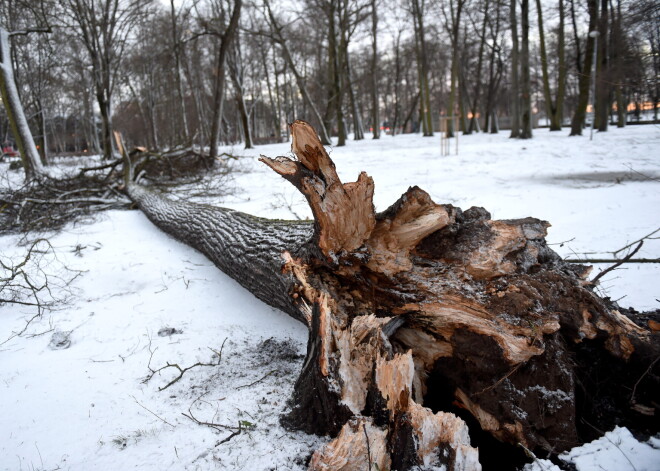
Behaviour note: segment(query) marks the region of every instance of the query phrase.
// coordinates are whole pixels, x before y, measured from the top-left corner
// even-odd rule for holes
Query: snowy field
[[[35,314],[34,306],[0,305],[0,470],[207,470],[302,470],[310,452],[328,439],[284,431],[278,422],[299,370],[307,336],[305,327],[258,301],[193,250],[162,234],[138,211],[112,211],[101,214],[95,223],[70,225],[57,235],[46,234],[53,249],[42,262],[57,302],[53,309],[24,327]],[[539,129],[531,141],[509,140],[506,134],[461,136],[458,155],[441,156],[439,139],[410,135],[351,142],[347,147],[330,149],[342,180],[351,182],[362,169],[375,179],[377,210],[383,210],[412,184],[427,190],[436,202],[462,207],[483,206],[497,219],[532,216],[552,222],[547,241],[564,257],[612,257],[612,253],[660,228],[660,127],[636,126],[577,139]],[[236,147],[222,150],[241,157],[233,165],[232,195],[204,200],[262,216],[291,219],[311,216],[303,198],[286,182],[256,160],[259,155],[287,155],[290,144],[277,144],[246,151]],[[562,455],[580,471],[660,471],[660,438],[638,443],[626,429],[616,429],[597,441]],[[660,264],[633,264],[610,273],[601,281],[603,293],[641,311],[660,308]],[[3,261],[19,261],[28,248],[19,236],[0,237],[0,255]],[[647,240],[635,258],[660,258],[660,231]],[[534,470],[556,470],[550,462],[535,462]],[[169,386],[179,373],[174,363],[182,369],[198,364]],[[56,287],[75,277],[66,290]],[[7,164],[0,164],[0,174],[7,172]],[[595,265],[594,274],[608,265]]]

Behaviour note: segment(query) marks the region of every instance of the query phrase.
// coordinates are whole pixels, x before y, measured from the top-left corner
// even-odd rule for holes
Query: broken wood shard
[[[333,437],[329,443],[315,452],[309,465],[312,470],[414,469],[418,466],[443,466],[451,470],[480,470],[480,461],[502,458],[488,455],[488,447],[475,448],[470,435],[490,436],[494,440],[555,454],[594,437],[588,423],[604,429],[618,424],[657,434],[657,400],[653,394],[660,386],[657,316],[638,323],[595,294],[585,280],[587,268],[566,264],[545,244],[548,223],[534,218],[494,221],[484,208],[462,209],[434,203],[426,192],[413,186],[384,212],[376,214],[373,203],[374,181],[363,172],[353,183],[341,183],[331,159],[310,125],[298,120],[291,125],[293,158],[260,159],[302,192],[313,211],[314,223],[271,221],[220,208],[172,202],[129,181],[126,190],[151,220],[169,233],[204,252],[214,263],[261,299],[305,323],[309,329],[308,351],[283,424],[291,428]]]

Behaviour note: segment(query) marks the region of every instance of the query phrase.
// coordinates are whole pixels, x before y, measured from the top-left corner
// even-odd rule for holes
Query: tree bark
[[[11,62],[11,52],[9,40],[9,33],[4,29],[0,27],[0,96],[7,114],[10,126],[20,154],[27,181],[43,173],[43,166],[27,121],[19,96],[14,77],[13,66]]]
[[[417,47],[416,47],[418,66],[420,96],[420,119],[422,126],[424,137],[433,137],[433,123],[430,99],[430,92],[428,62],[424,24],[424,0],[411,0],[413,20]]]
[[[213,101],[213,112],[212,125],[210,135],[210,145],[209,157],[211,161],[215,160],[218,154],[218,148],[223,110],[224,94],[226,79],[225,69],[226,61],[226,56],[237,29],[242,5],[242,0],[235,0],[234,6],[229,23],[225,31],[221,36],[216,59],[214,96]]]
[[[592,72],[592,65],[595,41],[593,37],[588,35],[582,68],[582,72],[579,77],[578,88],[578,102],[572,120],[570,136],[582,135],[582,131],[585,120],[587,107],[589,99],[589,91]],[[597,0],[587,0],[589,15],[589,32],[596,30],[598,15],[598,7]]]
[[[377,45],[378,19],[376,0],[371,0],[371,12],[372,26],[371,30],[372,38],[371,78],[371,100],[372,114],[373,139],[379,139],[380,135],[380,109],[378,89],[379,78],[378,63],[378,49]]]
[[[550,88],[550,81],[548,71],[546,44],[545,40],[543,16],[541,1],[536,0],[540,45],[540,56],[542,72],[543,90],[547,116],[550,122],[550,131],[560,131],[563,118],[563,103],[565,92],[566,75],[565,52],[564,25],[564,9],[563,0],[559,0],[558,6],[559,12],[558,43],[558,61],[559,59],[556,98],[553,100]]]
[[[512,44],[511,57],[511,129],[510,138],[516,138],[520,137],[520,96],[519,73],[519,52],[518,29],[517,24],[516,1],[510,1],[510,20]]]
[[[229,74],[233,85],[236,104],[240,117],[241,126],[243,130],[245,145],[245,149],[253,149],[252,129],[250,123],[250,115],[245,100],[243,75],[244,77],[243,65],[240,42],[238,33],[236,33],[236,42],[228,56]]]
[[[450,76],[450,89],[447,110],[447,119],[458,115],[461,120],[465,119],[465,115],[461,98],[462,93],[459,93],[459,80],[461,80],[460,65],[459,54],[460,56],[459,40],[462,10],[466,0],[458,0],[455,7],[453,0],[449,2],[450,14],[449,24],[447,25],[447,29],[450,34],[452,50]],[[452,137],[460,130],[454,129],[454,124],[452,118],[447,122],[447,137]],[[464,133],[466,128],[462,126]],[[460,84],[461,87],[466,84]],[[455,109],[458,107],[459,112]]]
[[[531,85],[530,69],[529,48],[529,0],[522,0],[521,5],[521,41],[522,45],[521,50],[521,107],[521,132],[519,137],[523,139],[528,139],[532,138],[532,128]]]
[[[174,0],[170,0],[170,13],[172,40],[173,48],[172,52],[175,60],[175,71],[177,98],[178,111],[181,118],[181,125],[179,129],[181,130],[181,137],[186,144],[190,144],[190,133],[188,123],[183,87],[181,59],[181,49],[183,45],[177,26],[178,19]]]
[[[486,0],[484,4],[484,16],[480,33],[479,38],[478,60],[476,72],[476,78],[474,88],[474,95],[470,110],[471,114],[469,126],[467,133],[478,132],[480,129],[479,116],[478,109],[480,104],[482,81],[481,79],[484,56],[484,51],[486,40],[486,29],[489,19],[489,0]]]
[[[597,53],[596,94],[594,98],[595,107],[594,114],[595,126],[599,132],[607,132],[610,108],[611,83],[609,75],[609,21],[608,0],[601,0],[601,4],[599,22],[599,30],[600,34],[598,38],[599,44]]]
[[[291,126],[294,159],[261,157],[263,162],[302,191],[311,207],[315,222],[273,221],[222,208],[171,201],[128,180],[127,193],[158,227],[197,249],[263,301],[286,312],[309,327],[307,357],[294,390],[291,408],[281,421],[288,427],[318,434],[330,434],[333,439],[312,455],[310,470],[387,469],[409,470],[419,466],[444,466],[451,470],[481,470],[479,451],[471,445],[470,433],[480,429],[500,441],[556,454],[588,438],[580,424],[617,418],[623,424],[644,422],[650,430],[659,428],[647,414],[655,414],[654,393],[659,385],[655,361],[660,351],[657,332],[636,324],[595,295],[586,282],[587,267],[566,264],[544,243],[547,223],[534,218],[494,221],[483,208],[460,209],[434,203],[426,192],[413,186],[385,212],[376,215],[372,200],[375,183],[363,171],[355,182],[343,184],[313,128],[300,120]],[[594,419],[594,409],[607,402],[613,407]],[[616,370],[617,376],[604,385],[600,373]]]

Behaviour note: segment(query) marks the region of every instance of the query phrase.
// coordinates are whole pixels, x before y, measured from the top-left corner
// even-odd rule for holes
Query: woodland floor
[[[70,224],[57,234],[30,234],[28,238],[48,237],[51,249],[43,242],[37,247],[46,252],[28,267],[38,278],[38,260],[52,287],[52,308],[34,320],[20,336],[15,336],[36,313],[34,306],[0,305],[0,394],[4,407],[0,419],[0,470],[168,469],[299,470],[325,438],[284,431],[278,422],[300,368],[307,335],[304,326],[260,302],[191,249],[162,234],[140,212],[112,210],[99,214],[95,221]],[[462,207],[483,206],[497,219],[533,216],[552,222],[547,241],[564,257],[612,257],[612,252],[660,228],[660,127],[648,125],[595,134],[593,141],[538,129],[532,141],[509,140],[507,134],[460,136],[459,155],[440,156],[439,137],[401,136],[354,142],[330,152],[343,181],[352,181],[362,169],[375,179],[377,210],[383,210],[412,184],[427,190],[436,202]],[[288,142],[245,151],[239,146],[222,150],[242,157],[231,163],[233,174],[173,188],[173,196],[227,206],[264,217],[292,219],[311,216],[303,197],[288,183],[255,159],[260,155],[287,155]],[[579,470],[660,470],[660,438],[637,441],[626,429],[618,429],[563,456]],[[602,293],[640,311],[660,308],[660,264],[634,264],[612,272],[602,279]],[[0,258],[20,261],[29,246],[22,235],[0,236]],[[151,372],[169,363],[185,368],[198,362],[212,365],[189,369],[181,380],[161,391],[179,373],[172,366],[144,382]],[[660,232],[635,257],[659,258]],[[22,175],[8,171],[8,164],[0,162],[0,176],[19,181]],[[550,462],[538,462],[535,469],[552,469]],[[200,421],[221,425],[201,426],[184,413]],[[595,274],[608,265],[594,265]]]

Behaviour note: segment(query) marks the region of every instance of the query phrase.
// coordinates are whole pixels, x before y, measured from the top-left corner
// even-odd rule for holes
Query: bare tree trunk
[[[599,44],[597,53],[596,80],[596,96],[594,101],[595,105],[594,115],[595,125],[599,132],[605,132],[608,128],[610,105],[610,91],[611,89],[609,77],[609,37],[608,28],[609,24],[608,13],[608,0],[601,0],[601,5],[599,23],[599,30],[600,34],[598,38]]]
[[[565,92],[566,75],[565,52],[564,25],[564,9],[563,0],[559,0],[558,8],[559,12],[558,43],[559,69],[558,74],[556,98],[553,100],[550,89],[550,82],[547,63],[547,55],[543,21],[543,15],[541,1],[536,0],[540,43],[540,54],[543,82],[543,90],[547,116],[550,122],[550,131],[560,131],[563,118],[563,104]]]
[[[446,28],[450,34],[452,50],[451,60],[450,87],[450,91],[447,110],[447,117],[450,118],[456,115],[456,108],[458,108],[460,120],[463,120],[465,115],[464,104],[460,97],[465,94],[461,92],[461,88],[464,84],[458,84],[461,77],[459,56],[460,52],[459,43],[461,16],[465,0],[457,0],[456,4],[451,0],[449,3],[450,13],[450,17],[446,23]],[[447,124],[447,136],[452,138],[457,130],[453,128],[453,120],[449,120]],[[463,123],[462,128],[464,133],[467,129]]]
[[[416,94],[415,94],[412,100],[410,109],[409,110],[403,121],[402,125],[402,129],[405,130],[408,124],[411,120],[414,112],[417,107],[417,104],[421,97],[421,91],[420,91]]]
[[[474,89],[474,95],[471,107],[471,115],[468,129],[468,133],[477,132],[480,130],[478,111],[481,95],[482,76],[483,58],[486,39],[486,29],[489,18],[489,0],[486,0],[484,4],[484,17],[482,23],[478,53],[478,59]]]
[[[480,470],[488,455],[471,446],[467,424],[449,410],[473,417],[474,426],[502,442],[521,445],[532,451],[558,453],[591,438],[585,423],[603,427],[644,423],[654,433],[655,394],[660,382],[653,369],[660,350],[659,334],[630,320],[587,288],[587,267],[569,266],[545,244],[546,222],[531,218],[495,222],[483,208],[460,209],[434,203],[424,191],[414,186],[386,211],[376,215],[372,202],[374,183],[363,171],[356,182],[342,184],[314,129],[298,120],[292,126],[294,160],[284,157],[260,159],[304,193],[312,209],[314,222],[273,221],[222,208],[171,201],[128,180],[127,193],[156,225],[176,238],[196,248],[258,298],[304,323],[309,329],[307,357],[294,390],[291,408],[282,420],[286,426],[311,433],[330,434],[335,439],[314,453],[309,466],[312,471],[335,471],[351,469],[417,469],[418,465],[445,467],[450,470]],[[502,444],[495,445],[496,463],[502,463]],[[608,404],[608,414],[602,414],[601,405]]]
[[[585,120],[587,107],[589,99],[589,94],[590,82],[592,74],[592,65],[594,46],[595,42],[593,37],[588,36],[582,69],[579,79],[578,87],[579,91],[578,102],[572,120],[570,136],[582,135],[582,131]],[[589,31],[594,31],[597,25],[598,11],[598,7],[597,0],[587,0],[589,15]]]
[[[532,118],[531,95],[530,58],[529,57],[529,0],[522,0],[521,5],[521,23],[522,37],[521,60],[521,116],[521,133],[519,137],[523,139],[527,139],[532,138]]]
[[[346,72],[345,76],[346,80],[346,87],[348,91],[353,121],[354,135],[354,140],[360,140],[364,139],[364,130],[361,115],[358,104],[358,99],[355,95],[352,78],[350,61],[348,54],[347,44],[345,43],[343,55],[345,62],[345,68]]]
[[[186,110],[183,88],[183,84],[181,68],[181,51],[182,43],[179,36],[177,26],[177,17],[175,7],[175,0],[170,0],[170,13],[173,49],[173,53],[175,61],[175,72],[177,96],[177,103],[179,108],[179,112],[181,120],[181,128],[183,141],[187,143],[190,141],[190,134]]]
[[[42,103],[41,99],[37,98],[35,102],[38,115],[38,120],[39,132],[41,133],[40,140],[40,145],[38,150],[43,167],[49,165],[49,151],[48,149],[49,145],[47,133],[47,127],[46,112]]]
[[[510,20],[512,44],[511,57],[511,131],[510,138],[516,138],[520,137],[520,110],[521,104],[520,99],[521,93],[519,81],[519,48],[516,6],[517,1],[510,1]]]
[[[326,13],[328,20],[328,45],[331,62],[332,78],[332,89],[334,92],[334,102],[338,133],[338,141],[337,146],[345,146],[347,134],[345,124],[343,109],[343,99],[342,66],[342,58],[340,57],[342,50],[339,46],[337,39],[337,28],[336,15],[337,5],[336,0],[330,0],[327,5],[328,7]]]
[[[0,27],[0,94],[22,161],[27,181],[43,173],[43,166],[27,121],[19,96],[14,76],[9,39],[9,33],[4,29]]]
[[[276,99],[274,99],[267,59],[268,49],[264,43],[261,43],[259,48],[263,71],[264,72],[271,111],[273,118],[272,126],[275,142],[282,142],[281,137],[281,110],[279,94],[278,71],[274,60],[273,60],[275,80],[275,93]]]
[[[401,63],[400,42],[401,32],[400,31],[394,43],[395,65],[395,74],[393,87],[394,89],[394,116],[392,122],[392,137],[395,137],[397,132],[397,128],[399,124],[399,119],[401,111],[400,96]]]
[[[430,87],[429,80],[428,59],[425,35],[424,20],[424,0],[411,0],[412,6],[412,11],[417,47],[417,55],[419,76],[421,121],[423,130],[423,135],[427,137],[433,136],[433,123],[430,99]]]
[[[226,59],[226,55],[237,31],[242,5],[242,0],[235,0],[233,9],[230,21],[226,29],[220,38],[220,43],[216,59],[216,72],[213,103],[213,112],[212,125],[210,135],[210,146],[209,157],[211,161],[215,160],[218,154],[218,150],[220,130],[223,113],[223,107],[226,77],[225,71]]]
[[[612,8],[611,15],[611,32],[610,37],[611,51],[614,58],[611,62],[611,76],[614,83],[615,98],[617,107],[617,127],[622,128],[626,126],[627,115],[626,110],[627,105],[623,90],[627,71],[624,63],[627,52],[626,41],[625,35],[622,29],[622,24],[621,1],[617,0],[617,9]]]
[[[500,52],[501,48],[498,44],[498,39],[500,31],[501,21],[501,4],[496,2],[495,24],[491,28],[491,34],[493,42],[489,61],[489,71],[488,88],[485,113],[486,115],[486,120],[484,128],[484,132],[488,132],[495,134],[499,132],[495,107],[495,98],[503,72],[503,62],[500,56]],[[497,62],[497,68],[494,67]]]
[[[245,149],[250,149],[254,148],[252,138],[252,128],[250,124],[250,116],[245,101],[243,85],[243,68],[240,42],[238,32],[235,41],[236,42],[228,56],[229,73],[233,86],[237,108],[239,112],[245,144]]]
[[[273,35],[274,41],[281,47],[284,58],[295,78],[300,92],[305,102],[310,108],[319,126],[321,139],[324,145],[329,145],[332,143],[324,122],[316,106],[309,95],[304,79],[300,74],[292,57],[286,41],[282,34],[282,28],[278,23],[267,0],[264,3],[267,9],[268,18]]]
[[[379,139],[380,135],[380,108],[378,88],[379,79],[377,38],[378,28],[378,20],[376,0],[371,0],[371,12],[372,26],[371,30],[372,38],[371,83],[371,97],[372,115],[373,139]]]

